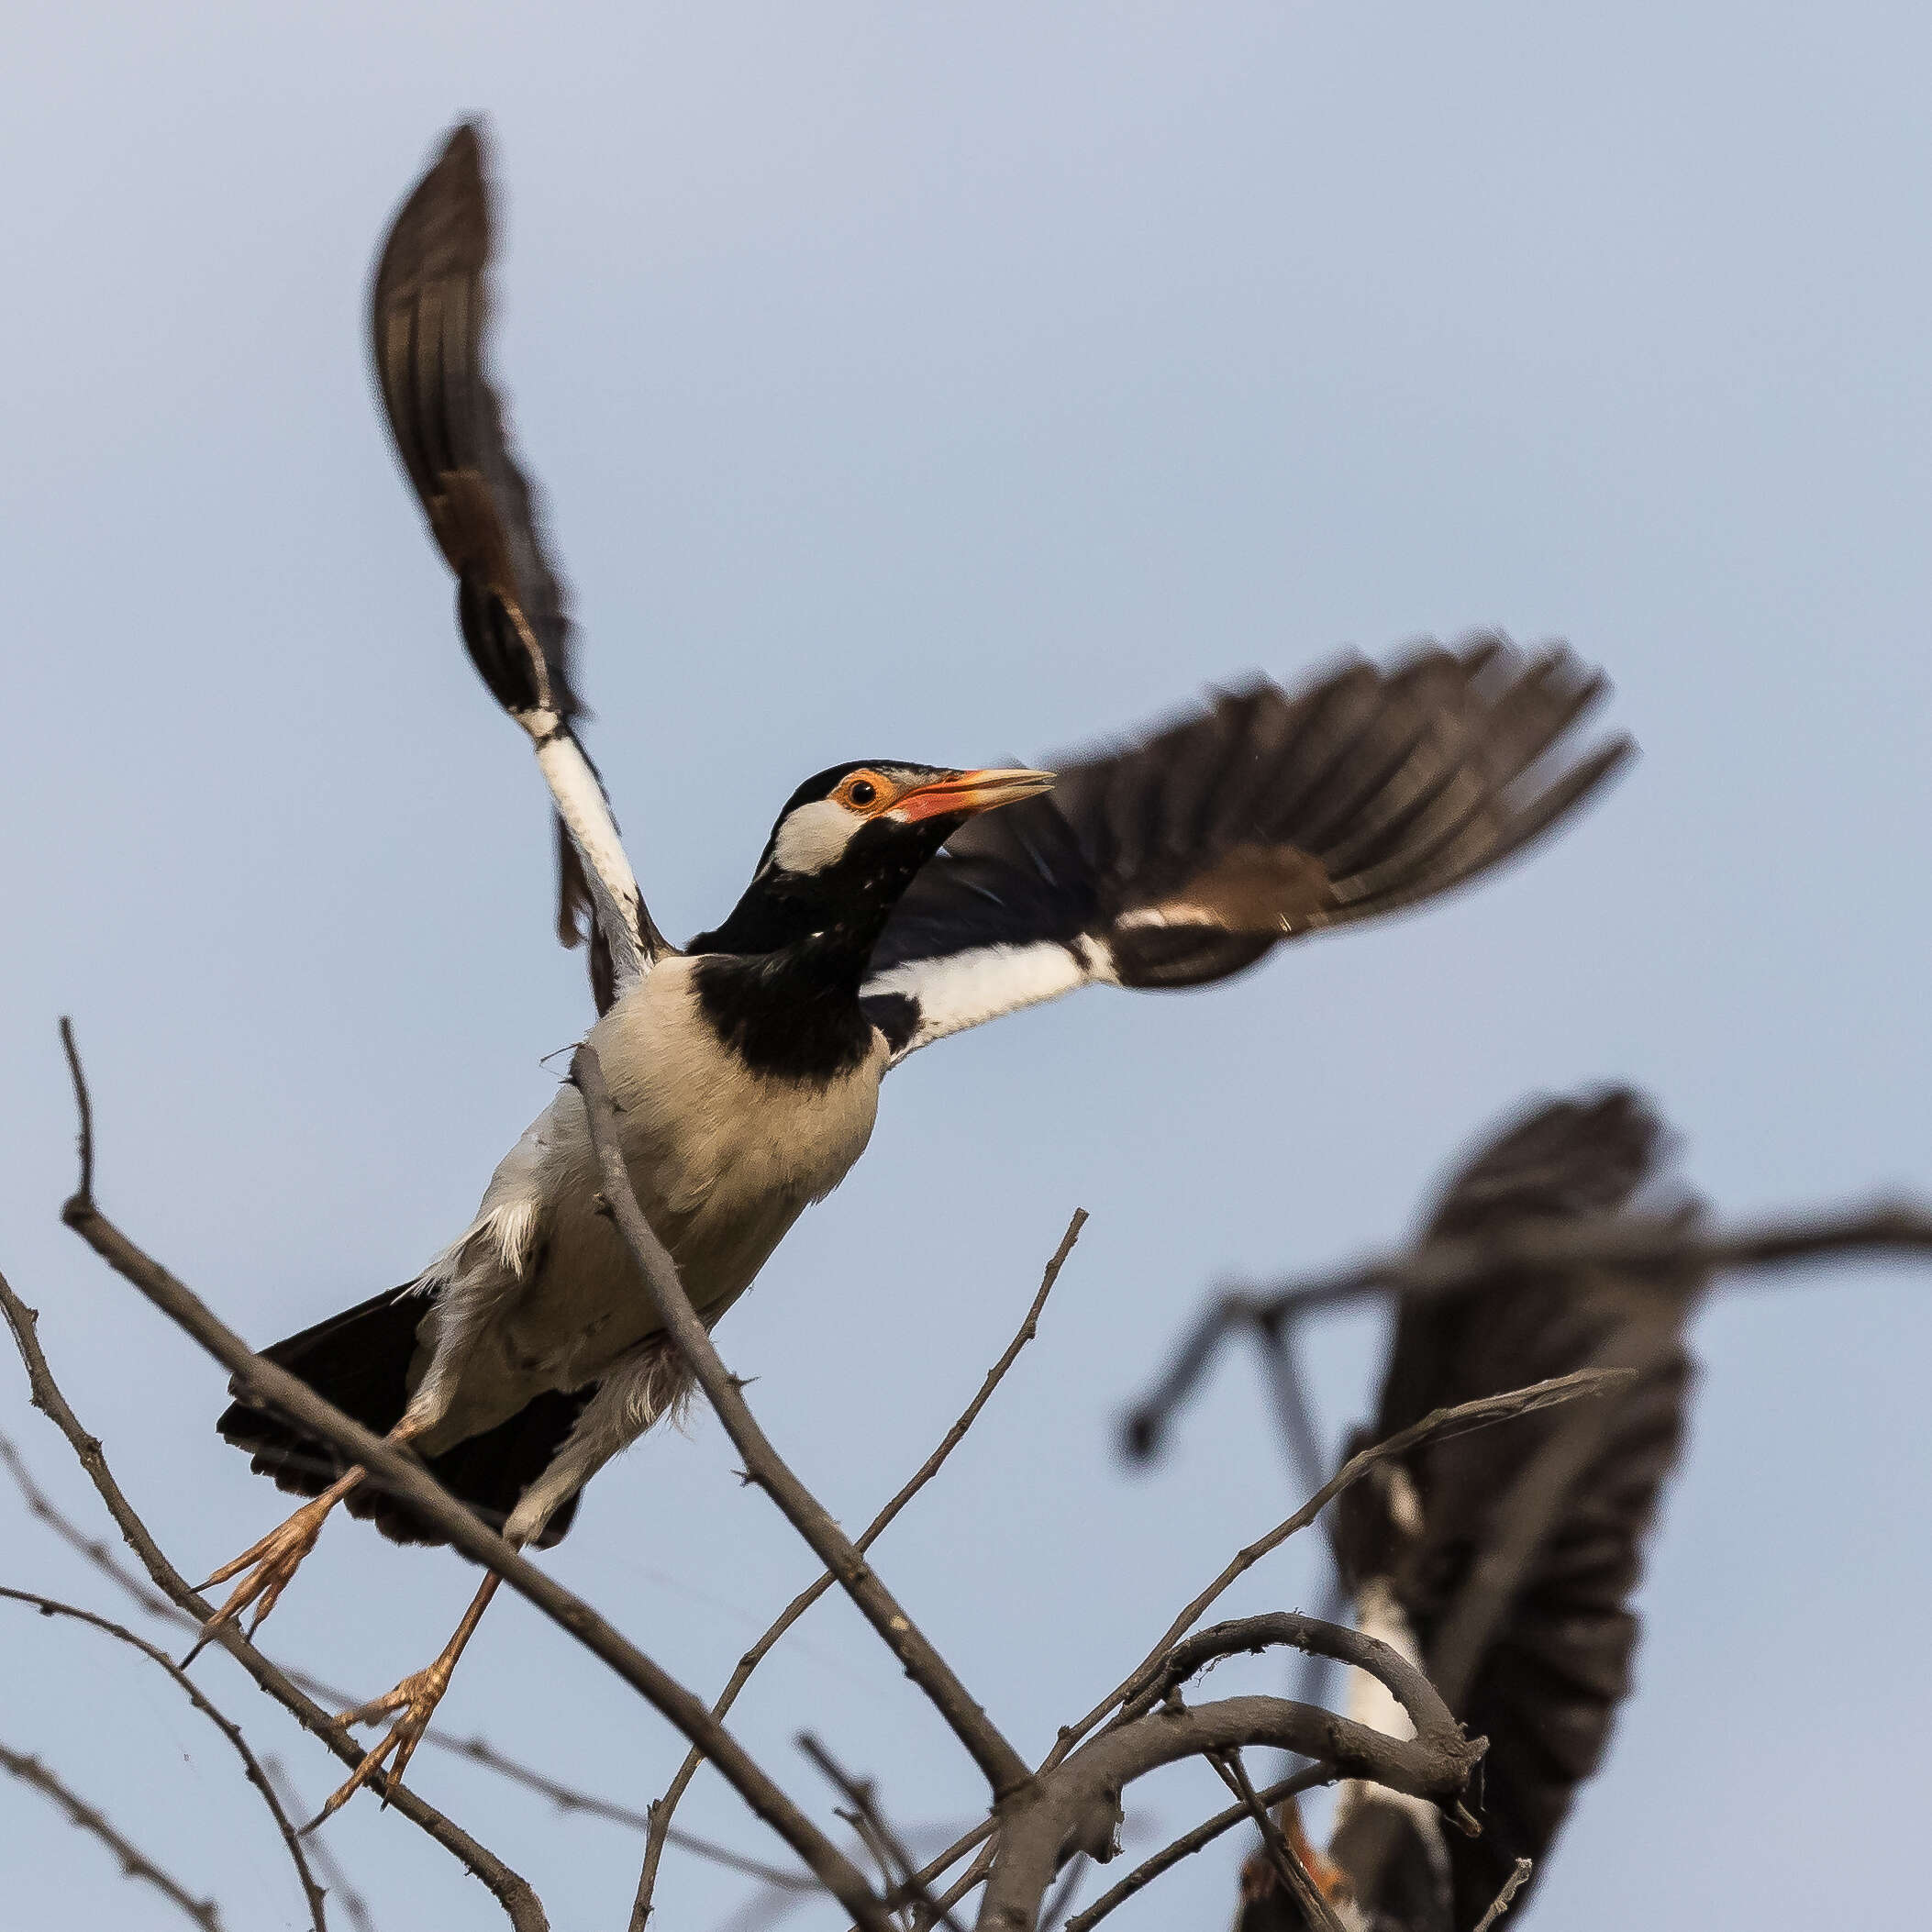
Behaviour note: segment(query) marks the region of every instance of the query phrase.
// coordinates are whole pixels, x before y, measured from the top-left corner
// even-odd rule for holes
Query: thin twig
[[[73,1027],[70,1016],[62,1016],[59,1022],[60,1035],[69,1068],[78,1112],[76,1151],[79,1169],[77,1196],[91,1202],[94,1189],[94,1138],[91,1098],[79,1057]]]
[[[605,1203],[649,1288],[658,1317],[741,1456],[748,1479],[763,1490],[825,1564],[985,1775],[996,1799],[1026,1785],[1029,1768],[826,1509],[782,1458],[758,1424],[689,1300],[673,1261],[637,1203],[619,1140],[616,1111],[594,1049],[584,1044],[572,1056],[572,1077],[583,1097]]]
[[[306,1852],[321,1877],[328,1895],[341,1905],[354,1932],[376,1932],[375,1922],[365,1899],[330,1848],[325,1837],[317,1833],[306,1840]],[[265,1753],[261,1763],[286,1811],[292,1815],[306,1815],[310,1813],[280,1758]]]
[[[1825,1258],[1858,1254],[1914,1254],[1932,1249],[1932,1210],[1909,1199],[1747,1224],[1728,1232],[1707,1231],[1676,1215],[1615,1215],[1516,1222],[1493,1235],[1433,1242],[1374,1258],[1332,1272],[1274,1284],[1224,1289],[1184,1337],[1155,1386],[1130,1411],[1123,1426],[1125,1448],[1137,1458],[1153,1454],[1172,1415],[1196,1384],[1225,1335],[1240,1328],[1267,1329],[1306,1314],[1393,1293],[1416,1303],[1477,1287],[1499,1271],[1560,1271],[1602,1267],[1688,1279],[1773,1268]]]
[[[1532,1874],[1533,1860],[1525,1857],[1516,1860],[1512,1872],[1485,1913],[1473,1928],[1473,1932],[1489,1932],[1508,1908],[1517,1893]]]
[[[1210,1761],[1257,1824],[1269,1858],[1289,1894],[1295,1899],[1303,1916],[1323,1932],[1344,1932],[1344,1928],[1303,1861],[1253,1788],[1238,1750],[1210,1755]]]
[[[241,1760],[248,1782],[259,1791],[293,1863],[305,1895],[314,1932],[327,1932],[323,1893],[312,1873],[294,1826],[273,1787],[240,1730],[164,1652],[133,1632],[92,1611],[59,1600],[8,1586],[0,1586],[0,1599],[25,1604],[44,1616],[68,1618],[92,1627],[137,1650],[167,1674],[227,1740]]]
[[[878,1808],[872,1782],[854,1778],[840,1766],[820,1741],[806,1732],[796,1739],[800,1749],[853,1807],[854,1828],[874,1847],[888,1883],[887,1905],[894,1910],[909,1904],[914,1909],[916,1925],[945,1924],[953,1932],[961,1932],[949,1913],[938,1907],[916,1875],[912,1857]]]
[[[30,1404],[47,1416],[68,1441],[122,1534],[156,1586],[199,1625],[214,1612],[169,1560],[108,1469],[100,1441],[84,1429],[54,1379],[35,1332],[38,1315],[21,1302],[0,1274],[0,1305],[28,1376]],[[462,1863],[497,1899],[517,1932],[547,1932],[548,1923],[538,1895],[527,1881],[436,1808],[405,1788],[389,1795],[393,1807]],[[217,1633],[216,1642],[239,1663],[263,1692],[290,1713],[349,1768],[360,1764],[365,1749],[361,1744],[229,1623]]]
[[[463,1554],[494,1572],[597,1657],[708,1754],[754,1814],[778,1832],[854,1916],[878,1932],[887,1932],[887,1920],[863,1876],[716,1720],[699,1699],[587,1604],[530,1561],[441,1486],[416,1458],[355,1422],[281,1366],[254,1354],[192,1291],[102,1216],[91,1198],[78,1194],[64,1205],[61,1217],[118,1273],[230,1371],[245,1397],[280,1412],[365,1470],[372,1483],[397,1496]],[[391,1778],[383,1787],[391,1801],[403,1787]]]
[[[49,1798],[64,1812],[72,1825],[96,1838],[117,1857],[126,1876],[147,1883],[159,1892],[205,1932],[222,1932],[220,1915],[215,1899],[198,1900],[117,1829],[101,1812],[84,1801],[35,1757],[16,1751],[0,1742],[0,1769]]]
[[[1077,1208],[1044,1271],[1038,1289],[1016,1333],[983,1379],[983,1385],[927,1460],[856,1539],[855,1548],[864,1553],[938,1471],[966,1435],[1021,1352],[1035,1337],[1040,1315],[1089,1216]],[[669,1822],[704,1758],[694,1748],[685,1758],[662,1797],[651,1807],[644,1860],[628,1932],[642,1932],[649,1916],[664,1841],[676,1838]],[[713,1707],[713,1715],[722,1720],[759,1665],[788,1630],[838,1581],[829,1569],[796,1596],[743,1656]]]
[[[972,1842],[984,1841],[978,1855],[965,1871],[936,1902],[939,1910],[948,1913],[987,1877],[997,1855],[998,1844],[993,1822],[989,1820]],[[960,1855],[960,1847],[956,1846],[926,1867],[919,1875],[922,1881],[929,1882],[931,1877]]]
[[[949,1913],[985,1875],[993,1860],[994,1847],[987,1842],[996,1831],[996,1821],[990,1817],[978,1823],[914,1874],[913,1882],[927,1887],[974,1847],[983,1847],[978,1859],[958,1881],[935,1901],[938,1910]]]

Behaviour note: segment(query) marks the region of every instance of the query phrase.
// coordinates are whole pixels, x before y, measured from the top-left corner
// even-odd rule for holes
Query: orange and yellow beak
[[[953,772],[903,793],[894,800],[886,815],[909,823],[938,816],[969,816],[983,813],[1043,793],[1054,784],[1055,773],[1021,768],[988,769]]]

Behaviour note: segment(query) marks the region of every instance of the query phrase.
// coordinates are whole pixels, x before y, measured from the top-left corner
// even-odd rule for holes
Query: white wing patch
[[[905,961],[866,983],[862,997],[897,994],[915,1001],[919,1017],[911,1039],[893,1055],[892,1066],[925,1045],[1019,1008],[1059,997],[1094,981],[1116,981],[1111,956],[1103,943],[1083,936],[1070,942],[1038,941],[1017,945],[999,944],[934,958]]]
[[[1447,1871],[1438,1811],[1430,1802],[1356,1779],[1343,1782],[1338,1805],[1338,1823],[1365,1803],[1385,1804],[1409,1814],[1433,1865]],[[1422,1665],[1412,1627],[1386,1579],[1373,1578],[1362,1588],[1355,1606],[1358,1629],[1385,1643],[1419,1669]],[[1414,1738],[1416,1728],[1405,1709],[1380,1679],[1353,1667],[1348,1671],[1346,1712],[1350,1718],[1387,1736],[1403,1739]],[[1412,1486],[1406,1497],[1411,1507],[1416,1504]]]
[[[640,894],[602,786],[575,738],[550,711],[515,715],[535,743],[537,758],[562,821],[581,858],[593,894],[597,925],[607,943],[613,966],[615,994],[620,995],[647,974],[655,961],[644,939]]]

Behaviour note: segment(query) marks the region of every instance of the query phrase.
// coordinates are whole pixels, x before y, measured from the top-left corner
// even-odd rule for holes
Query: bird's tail
[[[384,1434],[400,1420],[408,1398],[408,1379],[420,1324],[431,1305],[409,1285],[374,1296],[264,1350],[262,1354],[374,1433]],[[429,1472],[494,1527],[501,1528],[524,1491],[546,1468],[595,1389],[594,1385],[570,1393],[546,1392],[502,1424],[426,1460]],[[222,1415],[217,1427],[227,1441],[250,1452],[252,1468],[292,1493],[316,1496],[344,1472],[348,1463],[340,1451],[271,1409],[237,1398]],[[395,1498],[365,1482],[350,1492],[345,1505],[398,1543],[442,1544],[448,1539]],[[576,1505],[574,1496],[557,1512],[538,1541],[550,1548],[567,1532]]]

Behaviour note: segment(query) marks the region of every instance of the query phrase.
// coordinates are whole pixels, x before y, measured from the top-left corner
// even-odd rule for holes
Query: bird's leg
[[[330,1796],[307,1829],[313,1829],[342,1806],[360,1787],[378,1774],[384,1760],[394,1752],[394,1761],[383,1775],[386,1805],[448,1685],[457,1662],[501,1582],[501,1575],[493,1571],[486,1576],[445,1649],[427,1669],[410,1674],[384,1695],[339,1716],[338,1722],[344,1725],[371,1723],[393,1711],[401,1713],[384,1738],[365,1756],[346,1782]]]
[[[324,1523],[334,1507],[366,1478],[366,1469],[357,1464],[258,1542],[213,1573],[200,1587],[202,1591],[241,1575],[237,1588],[204,1626],[189,1661],[228,1624],[260,1599],[247,1634],[250,1637],[272,1610],[304,1559],[315,1546]],[[388,1441],[404,1443],[427,1425],[406,1419],[389,1433]]]

